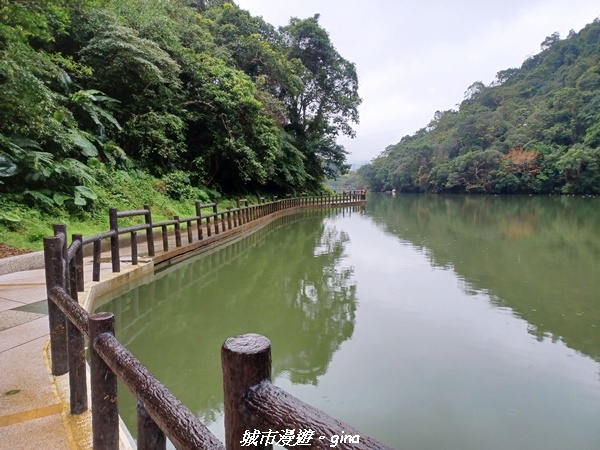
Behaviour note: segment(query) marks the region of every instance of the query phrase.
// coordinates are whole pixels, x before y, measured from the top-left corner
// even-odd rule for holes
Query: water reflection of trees
[[[117,336],[153,373],[206,422],[213,422],[222,412],[222,382],[220,362],[220,347],[227,337],[248,332],[264,334],[271,339],[273,346],[273,377],[285,373],[293,383],[317,384],[318,378],[326,372],[333,354],[353,333],[356,307],[356,286],[353,277],[353,268],[343,265],[344,250],[349,237],[336,228],[334,217],[338,212],[308,211],[292,216],[284,217],[253,234],[217,251],[190,259],[186,262],[158,273],[152,283],[138,287],[114,301],[103,305],[101,309],[115,312]],[[132,400],[124,397],[122,401],[122,414],[133,419],[134,407]]]
[[[538,339],[562,340],[568,346],[600,361],[600,295],[600,199],[564,197],[496,197],[462,196],[407,196],[394,197],[374,196],[368,203],[369,214],[380,227],[423,250],[435,266],[452,267],[466,282],[466,291],[486,291],[497,305],[508,307],[530,324],[529,331]]]

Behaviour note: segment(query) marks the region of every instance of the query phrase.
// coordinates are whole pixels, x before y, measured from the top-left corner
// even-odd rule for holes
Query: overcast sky
[[[342,56],[356,64],[359,77],[359,93],[364,101],[360,107],[360,124],[355,127],[357,138],[339,140],[350,153],[348,160],[352,164],[368,162],[391,144],[427,125],[437,110],[455,109],[464,97],[464,93],[474,81],[492,82],[498,71],[513,67],[519,67],[526,58],[539,52],[541,41],[557,30],[564,39],[571,29],[578,31],[600,15],[600,3],[596,0],[421,0],[235,0],[240,7],[276,26],[286,25],[291,17],[307,18],[319,12],[321,25],[329,32],[332,42]]]

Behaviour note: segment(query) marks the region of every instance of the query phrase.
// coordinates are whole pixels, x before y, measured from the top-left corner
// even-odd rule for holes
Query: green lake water
[[[553,197],[510,197],[369,195],[366,208],[308,211],[280,219],[228,246],[156,272],[154,281],[132,290],[98,309],[115,312],[118,339],[222,439],[223,404],[220,347],[227,337],[249,332],[262,333],[272,341],[274,383],[296,396],[395,448],[421,450],[539,450],[599,450],[600,442],[600,198]],[[120,413],[131,430],[135,430],[135,403],[120,385]]]

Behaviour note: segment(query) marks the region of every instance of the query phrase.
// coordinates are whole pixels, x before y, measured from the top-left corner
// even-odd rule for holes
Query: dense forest
[[[0,0],[0,195],[0,219],[10,220],[9,200],[37,208],[92,209],[100,186],[109,190],[112,182],[126,173],[135,185],[137,176],[152,176],[155,189],[177,199],[207,199],[224,194],[247,193],[279,193],[321,190],[327,177],[346,171],[346,150],[335,141],[339,135],[354,136],[352,125],[358,123],[358,83],[355,66],[338,53],[325,30],[320,26],[318,15],[304,19],[292,18],[287,26],[277,28],[239,8],[233,1],[215,0]]]
[[[401,192],[582,194],[600,194],[600,23],[598,19],[577,33],[572,30],[566,39],[561,39],[557,32],[543,40],[540,53],[527,59],[520,67],[500,71],[490,86],[477,81],[469,87],[458,110],[438,111],[426,127],[390,146],[369,164],[360,168],[358,172],[372,190],[396,189]]]

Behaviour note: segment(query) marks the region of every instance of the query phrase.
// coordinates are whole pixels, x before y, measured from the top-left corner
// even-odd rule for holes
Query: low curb
[[[44,268],[44,255],[43,251],[39,251],[0,259],[0,276],[16,272],[39,269]]]

